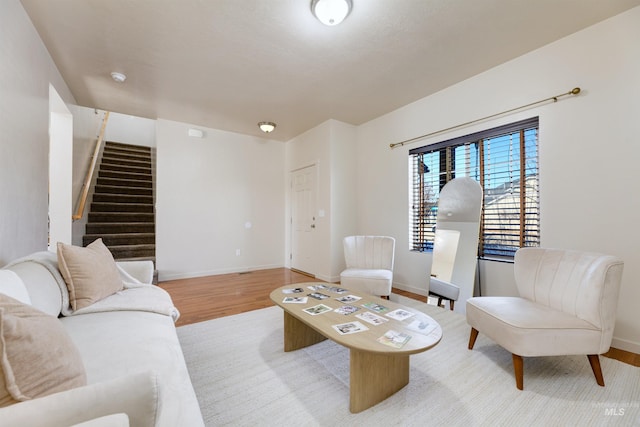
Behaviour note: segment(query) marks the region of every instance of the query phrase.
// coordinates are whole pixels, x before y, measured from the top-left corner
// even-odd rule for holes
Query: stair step
[[[117,258],[117,261],[152,261],[155,268],[155,256],[148,256],[146,257],[131,257]],[[157,270],[155,270],[154,273],[154,284],[157,284]]]
[[[149,188],[153,187],[153,181],[145,181],[124,179],[99,177],[96,182],[96,186],[101,186],[105,185],[109,186],[126,187]]]
[[[151,166],[147,165],[146,167],[125,165],[114,163],[103,162],[100,166],[100,170],[105,171],[117,171],[139,173],[148,174],[152,173],[151,170]]]
[[[155,256],[155,245],[151,244],[143,244],[139,245],[124,245],[108,246],[108,247],[115,259],[138,257],[151,257]]]
[[[152,150],[149,147],[130,145],[115,144],[110,142],[105,142],[105,149],[126,153],[141,154],[150,154]]]
[[[112,156],[105,152],[103,155],[102,161],[109,164],[127,165],[129,166],[150,167],[150,160],[142,160],[125,158],[121,158],[117,156]]]
[[[105,234],[128,233],[155,233],[155,223],[136,222],[116,223],[86,223],[86,234]]]
[[[92,202],[90,212],[125,212],[148,213],[153,213],[154,209],[153,204],[125,203],[101,202]]]
[[[103,152],[103,158],[106,157],[114,159],[125,160],[130,160],[147,162],[151,162],[151,153],[144,153],[130,152],[111,149],[105,148]]]
[[[139,181],[152,181],[153,177],[150,171],[147,173],[139,173],[118,171],[100,170],[98,173],[98,177],[103,178],[108,178],[129,179]]]
[[[109,223],[120,222],[133,223],[137,222],[150,223],[154,223],[155,219],[155,213],[133,213],[111,212],[90,212],[88,215],[88,223]]]
[[[122,150],[132,151],[147,152],[151,152],[151,147],[138,145],[129,144],[112,141],[105,141],[105,147]]]
[[[101,238],[106,246],[110,246],[132,244],[155,244],[155,233],[120,233],[118,234],[86,234],[83,238],[83,245],[86,246],[90,244],[97,239]]]
[[[96,194],[97,193],[122,194],[152,196],[152,188],[128,187],[115,186],[103,185],[96,185],[95,190]]]
[[[122,204],[126,203],[141,204],[153,204],[153,196],[137,195],[126,194],[104,193],[95,193],[93,196],[93,202],[118,203]]]
[[[100,237],[103,241],[117,260],[150,259],[155,263],[155,223],[152,166],[152,148],[107,141],[104,149],[87,224],[83,244],[87,245]]]

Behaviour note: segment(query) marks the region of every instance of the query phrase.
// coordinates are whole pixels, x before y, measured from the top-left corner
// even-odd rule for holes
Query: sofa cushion
[[[10,270],[4,270],[0,270],[0,293],[6,295],[26,304],[32,304],[26,287],[23,282],[17,274]]]
[[[568,313],[519,297],[486,296],[469,298],[466,303],[466,311],[467,321],[471,327],[481,332],[510,352],[525,357],[562,355],[567,354],[567,345],[574,350],[576,354],[600,354],[599,350],[601,331],[596,327],[588,322]]]
[[[61,318],[61,322],[74,341],[85,363],[88,384],[98,384],[123,375],[127,375],[143,369],[157,373],[159,392],[159,417],[161,421],[155,426],[160,427],[165,426],[169,427],[182,426],[194,427],[203,425],[197,398],[193,389],[174,323],[171,317],[150,312],[125,310],[121,311],[82,314]],[[132,425],[138,425],[129,413]]]
[[[108,415],[77,424],[75,424],[71,427],[130,427],[129,420],[127,415],[123,413],[114,414]]]
[[[74,311],[90,305],[99,300],[115,293],[123,289],[123,282],[121,278],[114,259],[110,251],[104,244],[100,238],[86,247],[71,246],[60,242],[57,244],[58,266],[67,285],[69,293],[69,302]]]
[[[0,390],[0,407],[6,405],[85,385],[86,377],[84,366],[79,352],[58,319],[0,293],[0,370],[3,386]]]
[[[393,271],[384,269],[370,269],[348,268],[341,272],[340,279],[341,286],[355,292],[362,292],[375,295],[390,295],[392,286]]]

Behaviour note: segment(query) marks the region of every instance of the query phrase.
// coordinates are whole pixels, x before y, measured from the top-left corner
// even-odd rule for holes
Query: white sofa
[[[86,372],[86,385],[68,390],[9,405],[0,409],[0,426],[171,426],[200,426],[204,424],[196,396],[192,386],[174,324],[179,314],[165,290],[151,284],[154,265],[149,261],[116,262],[125,288],[86,307],[74,311],[70,302],[68,288],[60,271],[56,253],[39,252],[8,264],[0,273],[0,291],[58,319],[78,351]]]

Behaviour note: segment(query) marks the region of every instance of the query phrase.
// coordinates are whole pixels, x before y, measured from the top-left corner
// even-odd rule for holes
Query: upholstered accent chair
[[[349,236],[344,238],[343,243],[346,268],[341,274],[340,278],[342,286],[348,289],[388,298],[392,290],[395,243],[395,238],[384,236]]]
[[[513,354],[512,355],[517,389],[523,390],[523,357],[570,355],[587,355],[597,382],[600,386],[605,386],[598,355],[609,351],[612,339],[624,262],[613,256],[568,250],[535,248],[522,248],[516,252],[514,263],[515,278],[520,297],[475,297],[468,300],[466,310],[467,323],[472,327],[468,347],[473,348],[479,331]]]

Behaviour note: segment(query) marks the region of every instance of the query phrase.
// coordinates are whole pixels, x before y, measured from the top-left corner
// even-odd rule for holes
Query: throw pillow
[[[71,246],[59,242],[57,245],[58,265],[69,292],[70,305],[74,311],[89,306],[95,302],[115,293],[123,289],[123,283],[121,279],[114,259],[110,251],[104,244],[100,238],[85,247]]]
[[[80,354],[58,319],[0,293],[0,383],[0,407],[19,401],[23,401],[86,385],[86,374]]]

